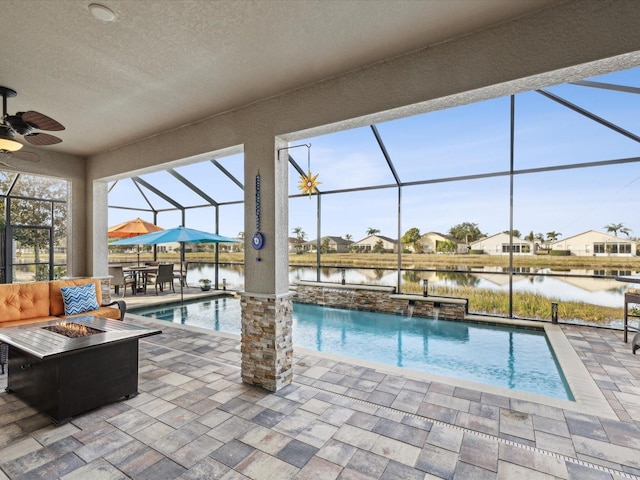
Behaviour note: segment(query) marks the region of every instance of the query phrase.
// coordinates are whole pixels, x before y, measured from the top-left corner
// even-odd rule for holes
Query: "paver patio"
[[[393,479],[640,479],[640,361],[621,340],[621,332],[578,326],[561,327],[605,397],[616,416],[584,414],[578,408],[566,409],[498,394],[493,390],[468,388],[444,381],[426,381],[414,372],[399,374],[382,366],[349,361],[306,351],[296,351],[294,383],[275,394],[241,383],[239,337],[162,322],[163,334],[140,341],[140,367],[139,396],[81,415],[59,428],[10,393],[0,393],[0,479],[114,479],[125,478],[148,479]],[[129,314],[126,321],[157,326],[158,322]]]

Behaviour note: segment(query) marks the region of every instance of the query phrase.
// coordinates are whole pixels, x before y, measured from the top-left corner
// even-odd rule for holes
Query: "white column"
[[[108,186],[106,182],[98,181],[91,182],[92,187],[87,194],[87,232],[86,230],[87,241],[88,261],[86,275],[97,276],[106,276],[108,273],[108,243],[107,239],[108,227]]]
[[[242,317],[241,351],[242,355],[242,378],[245,383],[257,385],[274,392],[292,382],[292,308],[288,277],[288,157],[285,151],[278,155],[278,149],[286,146],[285,142],[266,134],[261,136],[256,135],[245,147],[245,290],[241,295]],[[262,248],[254,248],[254,235],[260,233]]]

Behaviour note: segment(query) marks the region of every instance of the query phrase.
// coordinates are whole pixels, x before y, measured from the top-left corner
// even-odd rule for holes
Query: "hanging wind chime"
[[[308,194],[311,199],[311,195],[318,192],[317,186],[322,183],[317,180],[318,174],[312,175],[310,168],[310,149],[311,145],[305,145],[308,149],[308,164],[307,175],[302,174],[299,181],[298,189],[304,194]]]

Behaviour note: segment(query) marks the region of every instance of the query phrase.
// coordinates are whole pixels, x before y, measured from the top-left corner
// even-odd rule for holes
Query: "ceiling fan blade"
[[[27,111],[22,114],[22,120],[37,128],[37,129],[49,131],[58,131],[65,130],[64,126],[55,120],[49,117],[38,112],[32,111]]]
[[[18,151],[14,152],[11,152],[11,157],[25,161],[33,162],[37,162],[40,161],[40,157],[36,153],[24,151]]]
[[[33,145],[41,145],[39,146],[57,144],[63,141],[59,138],[50,134],[42,133],[33,133],[26,135],[24,135],[24,139],[28,142]]]

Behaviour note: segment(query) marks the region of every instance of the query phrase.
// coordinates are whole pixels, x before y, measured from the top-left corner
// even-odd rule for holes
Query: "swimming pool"
[[[293,309],[293,342],[296,346],[323,352],[338,354],[416,370],[569,400],[573,397],[543,330],[489,325],[485,324],[408,317],[383,313],[340,309],[295,303]],[[167,321],[206,328],[240,335],[241,308],[239,300],[232,298],[219,298],[203,301],[159,307],[131,308],[131,313]]]

